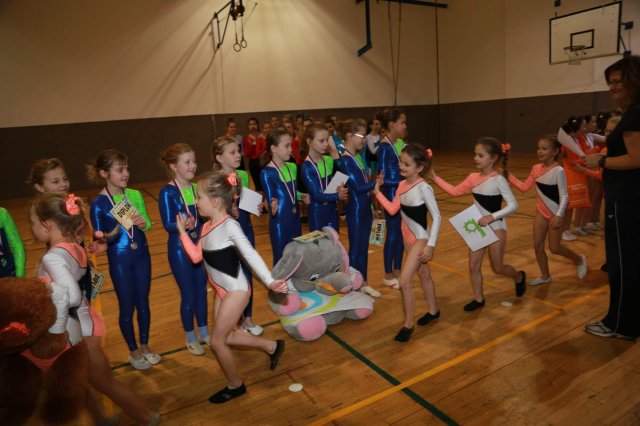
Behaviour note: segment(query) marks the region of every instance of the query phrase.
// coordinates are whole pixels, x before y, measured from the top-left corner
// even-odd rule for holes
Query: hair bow
[[[425,152],[426,152],[426,155],[428,159],[431,159],[433,154],[431,149],[429,148],[427,148]]]
[[[68,214],[72,215],[76,215],[80,214],[81,210],[79,205],[75,202],[80,200],[80,198],[71,193],[69,194],[68,194],[65,200],[65,207]]]
[[[505,154],[511,149],[511,145],[507,143],[508,144],[501,144],[501,149],[503,154]]]
[[[230,185],[234,187],[237,186],[237,175],[235,172],[228,175],[227,180]]]

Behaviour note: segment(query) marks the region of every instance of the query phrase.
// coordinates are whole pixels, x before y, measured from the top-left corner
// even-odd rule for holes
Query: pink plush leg
[[[371,309],[363,308],[356,308],[355,311],[356,316],[361,319],[366,318],[371,315],[372,311]]]
[[[323,335],[326,329],[326,323],[324,319],[320,316],[316,316],[305,319],[301,321],[297,324],[297,331],[300,336],[301,340],[308,341],[314,340],[318,338]]]
[[[363,283],[363,278],[361,274],[360,273],[356,273],[353,277],[353,290],[357,291],[358,290],[362,287]]]
[[[277,305],[278,315],[287,316],[292,314],[298,310],[301,304],[301,299],[299,295],[295,293],[289,293],[282,303],[280,303]]]

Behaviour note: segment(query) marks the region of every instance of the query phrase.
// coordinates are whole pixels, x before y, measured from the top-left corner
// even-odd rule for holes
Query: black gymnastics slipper
[[[515,283],[515,289],[516,295],[517,297],[521,297],[525,294],[526,290],[526,273],[523,271],[519,271],[522,275],[522,279],[519,281]]]
[[[283,354],[285,347],[285,342],[282,340],[277,340],[276,343],[276,347],[273,354],[270,354],[270,368],[271,370],[275,370],[278,366],[280,362],[281,355]]]
[[[246,388],[244,384],[241,384],[238,388],[230,389],[226,387],[213,395],[208,399],[210,403],[215,404],[221,404],[229,401],[232,399],[242,395],[246,392]]]
[[[479,302],[474,299],[463,307],[463,311],[469,312],[473,311],[477,309],[485,306],[485,301]]]
[[[428,312],[423,316],[417,320],[417,324],[421,326],[425,326],[426,325],[432,320],[438,319],[440,316],[440,311],[439,311],[435,314],[431,314]]]
[[[395,337],[395,341],[400,342],[405,342],[409,341],[414,330],[413,326],[412,328],[402,327],[401,329]]]

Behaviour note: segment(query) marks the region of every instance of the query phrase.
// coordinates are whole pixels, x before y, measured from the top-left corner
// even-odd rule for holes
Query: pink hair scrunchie
[[[431,149],[429,148],[427,148],[425,152],[426,152],[426,155],[428,159],[431,159],[433,154]]]
[[[511,149],[511,145],[507,143],[508,144],[501,144],[502,153],[505,154]]]
[[[227,180],[230,185],[234,187],[237,186],[237,175],[235,172],[228,175]]]
[[[68,214],[73,215],[79,215],[81,211],[80,207],[76,202],[76,201],[80,201],[80,198],[71,193],[69,194],[68,194],[65,200],[65,207]]]

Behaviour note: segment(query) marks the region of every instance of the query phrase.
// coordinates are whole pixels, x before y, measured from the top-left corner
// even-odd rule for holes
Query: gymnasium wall
[[[211,15],[224,4],[219,0],[148,0],[103,2],[6,0],[0,4],[0,94],[0,167],[7,183],[0,191],[0,199],[26,195],[29,190],[22,182],[28,166],[35,158],[57,154],[67,163],[75,187],[86,187],[78,165],[105,147],[119,147],[131,155],[133,182],[162,178],[162,171],[154,165],[158,150],[180,140],[196,145],[201,162],[208,165],[206,147],[213,136],[222,132],[226,117],[232,115],[242,123],[247,116],[269,117],[272,113],[307,111],[318,117],[337,109],[339,117],[366,116],[395,102],[389,34],[397,54],[399,4],[371,1],[372,49],[360,58],[354,53],[365,44],[364,5],[350,0],[261,0],[258,5],[247,0],[244,32],[249,47],[237,54],[231,47],[235,41],[232,21],[223,46],[215,51]],[[447,10],[403,5],[397,102],[408,111],[411,138],[443,150],[469,150],[471,142],[479,135],[492,135],[511,142],[515,151],[533,151],[533,136],[553,130],[566,115],[611,108],[601,71],[617,57],[588,60],[577,66],[548,64],[548,20],[555,13],[564,14],[603,3],[591,0],[562,0],[562,6],[554,9],[552,0],[449,0]],[[636,20],[631,46],[639,46],[640,2],[624,1],[623,20]]]

